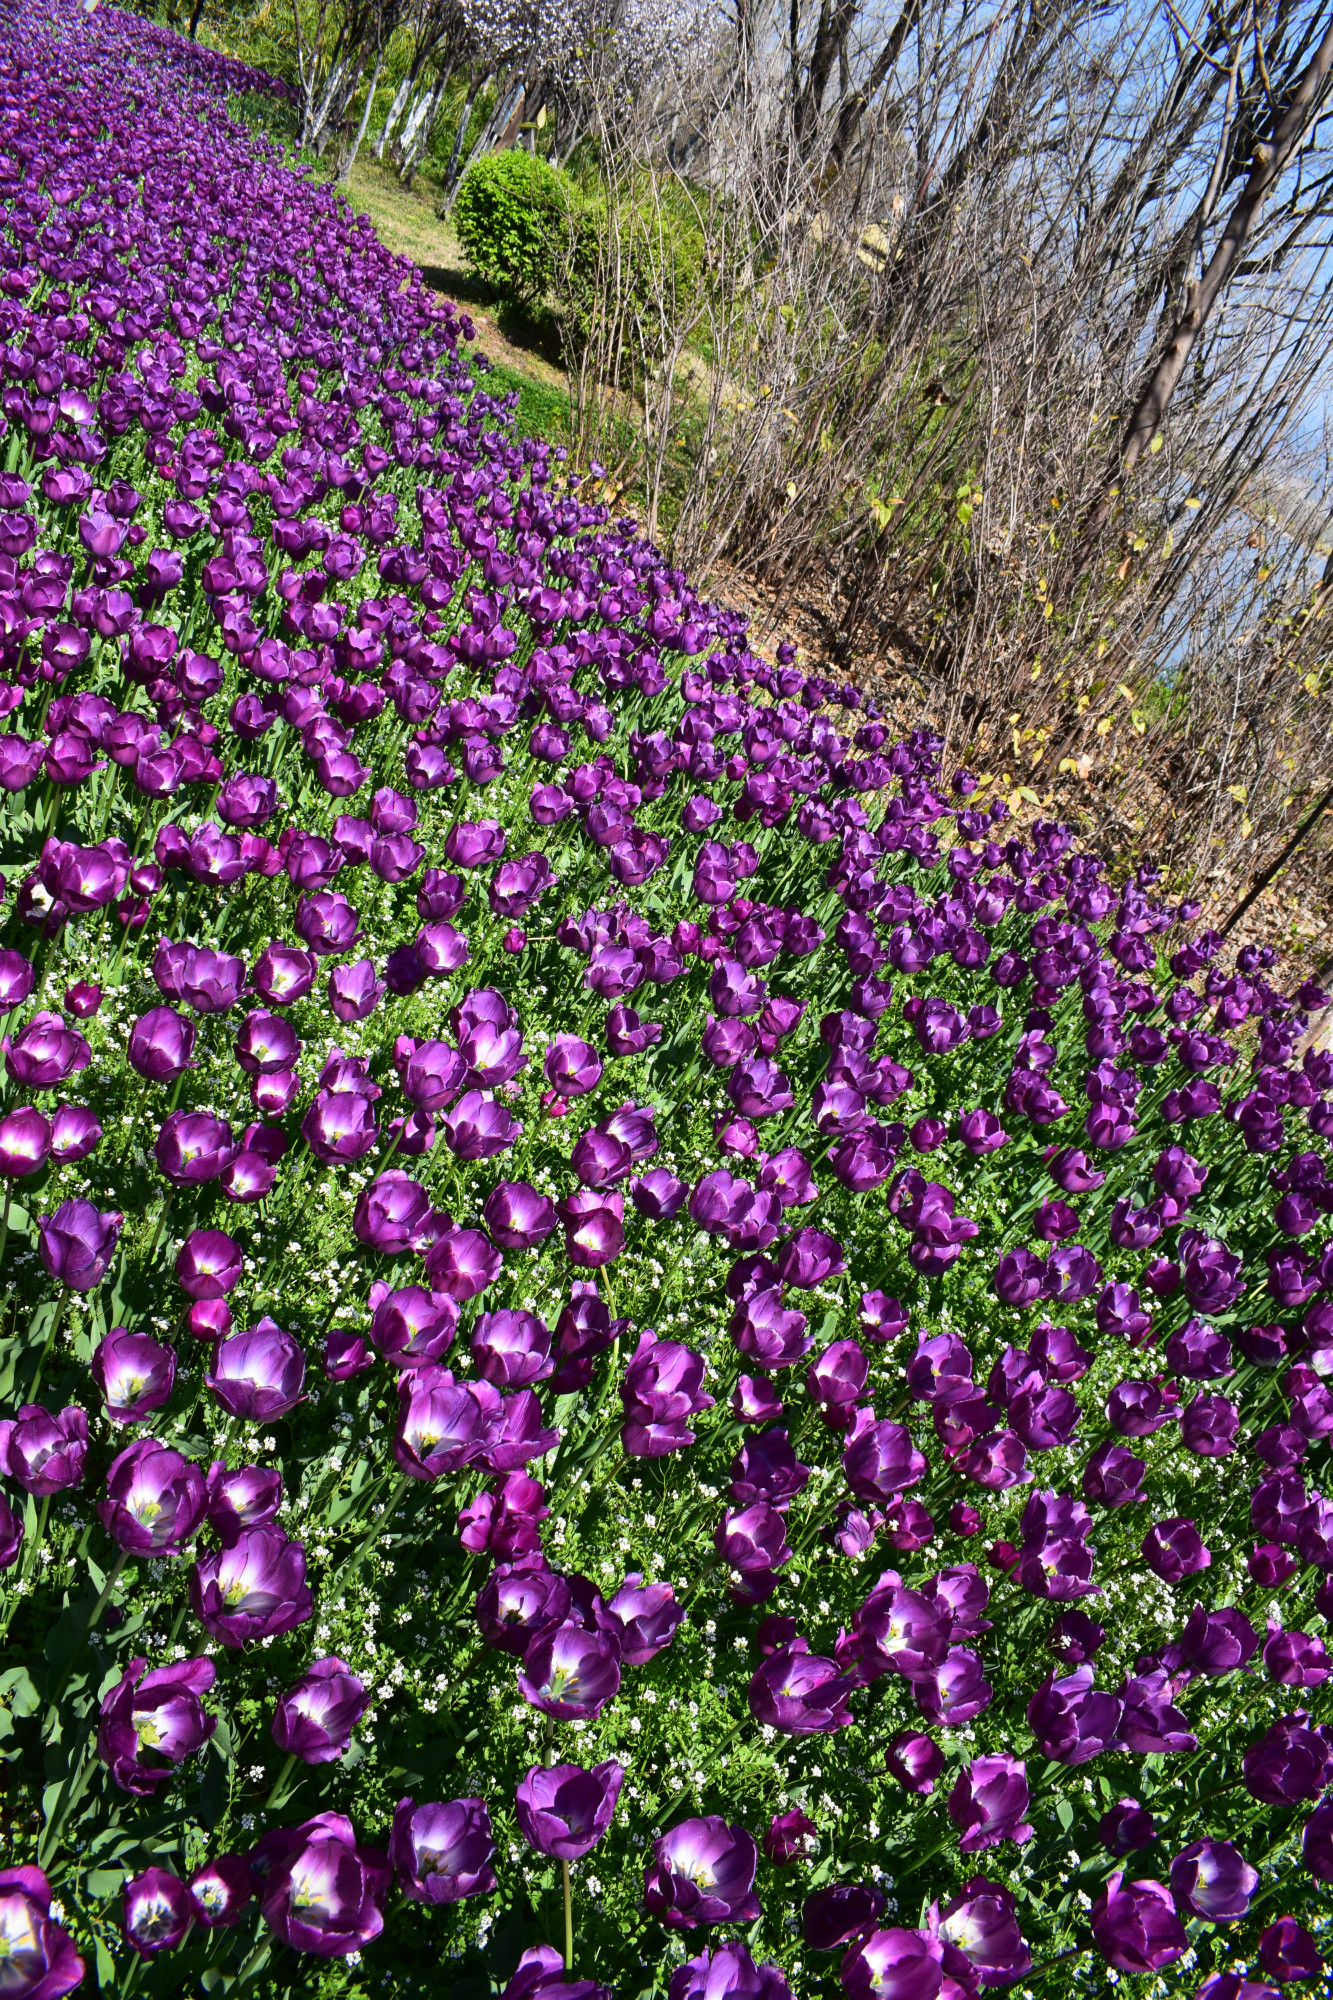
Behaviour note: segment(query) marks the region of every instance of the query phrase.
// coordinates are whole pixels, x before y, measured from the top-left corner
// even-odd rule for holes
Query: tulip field
[[[970,2000],[987,1989],[1243,2000],[1326,1993],[1333,1855],[1333,1499],[1323,1495],[1333,1423],[1333,1056],[1308,1034],[1321,989],[1279,990],[1271,950],[1229,951],[1142,855],[1097,856],[922,728],[896,741],[873,702],[779,647],[768,658],[546,442],[519,436],[460,315],[335,195],[227,115],[228,95],[283,86],[114,8],[21,0],[5,15],[0,142],[0,1030],[0,1992],[566,2000]]]

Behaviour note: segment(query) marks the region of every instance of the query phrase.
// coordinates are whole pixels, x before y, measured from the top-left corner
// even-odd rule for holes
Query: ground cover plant
[[[1256,948],[1231,963],[1134,856],[1112,871],[1054,823],[1024,826],[925,731],[895,743],[859,694],[748,649],[743,619],[706,602],[488,391],[463,318],[222,106],[265,80],[116,11],[30,5],[6,15],[0,198],[4,871],[2,1116],[0,1993],[372,1993],[893,1996],[1159,1990],[1233,2000],[1320,1989],[1333,1839],[1325,1622],[1333,1608],[1333,1506],[1318,1490],[1333,1421],[1333,1058],[1304,1042],[1316,988],[1282,997]]]

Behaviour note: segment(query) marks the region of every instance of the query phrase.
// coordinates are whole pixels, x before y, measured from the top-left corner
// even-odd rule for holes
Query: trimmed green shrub
[[[453,223],[472,269],[519,305],[533,306],[550,287],[563,247],[573,192],[566,176],[546,160],[520,149],[481,157],[468,167],[454,204]]]

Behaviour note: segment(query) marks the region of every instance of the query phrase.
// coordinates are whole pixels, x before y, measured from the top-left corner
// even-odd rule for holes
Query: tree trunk
[[[395,163],[404,183],[410,186],[431,138],[442,101],[453,73],[451,68],[441,72],[430,89],[419,98],[404,123],[401,136],[395,148]]]
[[[442,216],[447,214],[459,177],[459,168],[473,109],[477,99],[488,86],[493,77],[488,73],[479,81],[470,81],[458,124],[454,144],[443,181],[443,198],[438,213]]]
[[[415,82],[414,74],[409,70],[400,83],[391,102],[382,127],[372,149],[377,159],[382,160],[388,140],[403,114]]]
[[[369,123],[385,54],[382,49],[377,52],[360,122],[342,161],[337,178],[339,186],[346,186],[354,163]]]
[[[1129,477],[1159,431],[1176,388],[1211,313],[1240,260],[1262,204],[1296,150],[1333,66],[1333,26],[1331,22],[1286,109],[1273,120],[1269,138],[1256,147],[1247,181],[1201,278],[1189,286],[1184,310],[1161,357],[1153,367],[1129,419],[1114,463],[1109,467],[1084,527],[1083,542],[1088,548],[1107,520],[1119,482]]]

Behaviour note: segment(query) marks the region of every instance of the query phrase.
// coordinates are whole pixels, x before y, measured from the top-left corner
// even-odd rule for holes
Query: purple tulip
[[[1310,1933],[1291,1916],[1282,1916],[1261,1932],[1258,1942],[1259,1967],[1266,1977],[1281,1984],[1317,1978],[1325,1971],[1325,1963]]]
[[[533,1248],[547,1237],[558,1224],[554,1203],[524,1182],[502,1182],[490,1193],[483,1210],[483,1216],[492,1239],[503,1248],[520,1250]]]
[[[1193,1522],[1179,1517],[1171,1517],[1153,1525],[1143,1539],[1142,1552],[1150,1567],[1166,1582],[1173,1585],[1209,1566],[1212,1556],[1203,1543]]]
[[[1234,1450],[1240,1419],[1236,1406],[1225,1397],[1199,1395],[1181,1412],[1181,1440],[1187,1449],[1200,1456],[1217,1458],[1229,1455]]]
[[[690,1418],[713,1406],[714,1399],[701,1389],[705,1366],[703,1357],[678,1342],[658,1340],[651,1329],[644,1329],[619,1388],[625,1416],[621,1440],[628,1455],[657,1458],[695,1443],[695,1434],[686,1427]]]
[[[307,1579],[303,1544],[289,1541],[277,1526],[262,1525],[242,1530],[233,1547],[205,1555],[190,1569],[189,1595],[192,1608],[209,1634],[236,1649],[251,1641],[285,1633],[312,1616],[313,1600]]]
[[[964,1884],[960,1893],[943,1906],[933,1903],[928,1916],[929,1932],[962,1953],[984,1986],[1009,1985],[1027,1976],[1033,1965],[1017,1919],[1014,1899],[1010,1892],[984,1877],[975,1877]]]
[[[1333,1801],[1326,1801],[1319,1805],[1306,1821],[1302,1834],[1302,1857],[1306,1868],[1317,1881],[1326,1882],[1333,1881]]]
[[[240,1150],[227,1123],[211,1113],[171,1112],[160,1129],[153,1151],[159,1169],[174,1186],[181,1188],[195,1186],[219,1177],[232,1163]]]
[[[150,1009],[136,1021],[130,1035],[127,1052],[129,1062],[136,1071],[152,1082],[168,1082],[181,1075],[191,1063],[196,1035],[195,1025],[169,1005]]]
[[[859,1306],[859,1328],[863,1337],[881,1343],[889,1343],[898,1338],[908,1327],[908,1312],[897,1299],[878,1290],[861,1295]]]
[[[880,2000],[880,1996],[891,1996],[891,2000],[922,2000],[925,1996],[967,1990],[951,1973],[946,1980],[945,1963],[955,1966],[969,1983],[973,1980],[970,1964],[961,1951],[920,1931],[892,1928],[873,1930],[848,1950],[839,1968],[843,1992],[852,2000]]]
[[[792,1861],[815,1851],[817,1827],[800,1809],[793,1809],[781,1815],[774,1815],[761,1838],[760,1844],[767,1859],[776,1866],[786,1866]]]
[[[441,1361],[452,1342],[458,1319],[457,1303],[447,1294],[412,1285],[393,1291],[379,1281],[371,1287],[369,1301],[372,1311],[370,1338],[374,1348],[399,1368],[412,1369]]]
[[[476,1323],[471,1342],[472,1357],[480,1374],[501,1389],[517,1389],[546,1378],[552,1371],[550,1330],[534,1315],[525,1311],[507,1309],[498,1312],[481,1314]]]
[[[317,1659],[300,1680],[277,1701],[271,1721],[271,1732],[277,1747],[309,1764],[327,1763],[342,1757],[350,1743],[352,1733],[370,1700],[363,1683],[340,1658],[332,1656]]]
[[[48,1275],[71,1289],[84,1293],[93,1291],[105,1277],[123,1220],[120,1212],[100,1212],[94,1204],[80,1200],[66,1200],[50,1217],[38,1217],[40,1258]]]
[[[184,1241],[175,1260],[176,1276],[187,1296],[193,1300],[221,1299],[233,1289],[242,1275],[243,1257],[240,1245],[226,1232],[212,1230],[194,1230]]]
[[[484,1431],[481,1401],[464,1385],[458,1385],[448,1371],[429,1364],[399,1380],[399,1412],[392,1453],[401,1470],[416,1479],[429,1482],[473,1462]]]
[[[920,1712],[932,1726],[960,1727],[985,1710],[993,1699],[993,1688],[986,1679],[980,1658],[967,1647],[951,1646],[940,1664],[928,1668],[912,1681],[912,1691]]]
[[[117,1424],[138,1423],[169,1401],[175,1381],[176,1361],[175,1350],[144,1335],[130,1333],[125,1328],[114,1328],[102,1339],[92,1357],[91,1377],[102,1396],[108,1417]]]
[[[103,1135],[103,1130],[95,1115],[83,1107],[61,1104],[51,1123],[51,1156],[59,1165],[72,1164],[86,1157],[97,1147]]]
[[[530,1704],[558,1721],[595,1720],[620,1685],[619,1642],[605,1632],[589,1632],[574,1624],[563,1624],[532,1638],[518,1672],[518,1689]]]
[[[176,1948],[182,1942],[196,1917],[196,1906],[185,1883],[169,1871],[152,1867],[126,1883],[123,1898],[122,1930],[126,1941],[134,1951],[145,1957]]]
[[[1241,1762],[1244,1782],[1252,1797],[1267,1805],[1290,1805],[1319,1798],[1333,1772],[1333,1748],[1326,1729],[1313,1726],[1304,1710],[1297,1710],[1273,1723],[1264,1735],[1247,1749]]]
[[[201,1522],[206,1507],[205,1478],[199,1466],[148,1436],[130,1445],[114,1459],[107,1473],[107,1498],[96,1505],[99,1518],[116,1543],[131,1554],[154,1557],[178,1554]]]
[[[381,1902],[393,1877],[387,1856],[381,1850],[358,1845],[351,1823],[339,1813],[326,1812],[293,1828],[276,1829],[264,1835],[253,1852],[252,1865],[261,1876],[260,1906],[263,1918],[279,1939],[295,1950],[323,1958],[344,1957],[359,1951],[384,1928]]]
[[[1025,1763],[1006,1755],[979,1756],[958,1776],[947,1801],[948,1814],[960,1831],[960,1848],[963,1853],[974,1853],[1005,1840],[1013,1840],[1021,1844],[1032,1838],[1033,1828],[1023,1819],[1030,1802]]]
[[[91,1051],[87,1040],[75,1031],[67,1029],[59,1015],[46,1011],[34,1014],[15,1039],[6,1035],[0,1043],[5,1052],[5,1068],[10,1077],[24,1089],[44,1090],[57,1086],[91,1063]]]
[[[640,1214],[653,1221],[669,1221],[679,1212],[689,1193],[688,1185],[663,1168],[650,1168],[645,1174],[632,1180],[629,1185],[630,1198],[634,1207]]]
[[[434,1905],[453,1903],[473,1896],[491,1894],[497,1885],[492,1863],[494,1844],[490,1819],[486,1804],[476,1797],[419,1806],[410,1797],[400,1800],[395,1810],[388,1854],[403,1893],[413,1900]]]
[[[1114,1857],[1121,1858],[1133,1851],[1151,1845],[1156,1836],[1156,1830],[1151,1813],[1145,1809],[1133,1797],[1121,1800],[1102,1815],[1098,1823],[1099,1834],[1103,1844]]]
[[[1084,1471],[1082,1485],[1084,1496],[1089,1502],[1098,1503],[1110,1509],[1116,1509],[1143,1499],[1142,1485],[1147,1465],[1124,1447],[1107,1440],[1091,1454]]]
[[[1053,1761],[1075,1766],[1118,1746],[1117,1736],[1123,1704],[1114,1696],[1093,1690],[1093,1666],[1085,1664],[1074,1667],[1073,1673],[1060,1680],[1052,1674],[1028,1703],[1027,1715],[1041,1752]]]
[[[271,1006],[293,1004],[307,995],[311,989],[317,970],[317,962],[311,953],[275,940],[271,942],[254,966],[250,981],[255,992]]]
[[[673,1930],[723,1922],[746,1924],[758,1919],[761,1909],[753,1888],[757,1862],[757,1844],[747,1832],[714,1815],[686,1820],[654,1841],[652,1861],[645,1867],[643,1901],[647,1911]]]
[[[246,1331],[220,1341],[204,1382],[228,1414],[248,1421],[267,1422],[289,1413],[301,1399],[305,1366],[305,1355],[297,1342],[266,1316]]]
[[[1322,1638],[1297,1631],[1286,1632],[1279,1630],[1273,1632],[1264,1648],[1263,1658],[1265,1669],[1273,1680],[1283,1684],[1301,1687],[1319,1686],[1333,1671]]]
[[[224,1854],[196,1870],[189,1880],[189,1890],[197,1911],[197,1921],[207,1928],[229,1928],[242,1920],[255,1893],[248,1864],[240,1855]]]
[[[733,1413],[739,1421],[751,1424],[761,1424],[782,1416],[783,1406],[776,1392],[766,1380],[741,1374],[732,1395],[731,1406]]]
[[[811,1655],[804,1639],[796,1639],[763,1661],[749,1683],[750,1712],[760,1724],[790,1735],[828,1734],[846,1726],[853,1720],[846,1705],[854,1683],[841,1674],[835,1661]]]
[[[1151,1435],[1170,1421],[1175,1414],[1175,1407],[1155,1383],[1127,1380],[1116,1385],[1107,1400],[1106,1414],[1113,1427],[1124,1436],[1137,1437]]]
[[[282,1480],[279,1470],[247,1466],[228,1472],[223,1462],[215,1461],[210,1467],[206,1484],[206,1514],[208,1521],[224,1547],[233,1547],[243,1529],[264,1524],[274,1519],[282,1500]]]
[[[358,913],[339,892],[323,890],[299,899],[296,910],[295,927],[308,949],[317,959],[327,956],[341,956],[351,949],[359,936]]]
[[[820,1952],[831,1952],[872,1931],[886,1906],[885,1896],[879,1888],[853,1883],[835,1883],[806,1898],[803,1906],[801,1924],[803,1939],[808,1948]]]
[[[905,1730],[894,1738],[886,1753],[885,1761],[888,1771],[904,1789],[917,1794],[930,1794],[945,1765],[943,1753],[931,1737]]]
[[[37,1404],[22,1404],[16,1418],[0,1421],[0,1471],[36,1499],[44,1499],[79,1485],[84,1476],[88,1436],[87,1414],[77,1405],[66,1406],[55,1416]]]
[[[11,1507],[5,1496],[0,1493],[0,1570],[10,1567],[16,1561],[21,1550],[25,1532],[23,1515]]]
[[[785,1540],[785,1521],[781,1511],[764,1501],[758,1501],[745,1508],[727,1510],[715,1531],[714,1542],[719,1556],[729,1567],[743,1575],[769,1573],[789,1561],[792,1553]]]
[[[875,1419],[872,1410],[859,1409],[848,1443],[842,1455],[842,1465],[850,1488],[859,1499],[883,1505],[890,1505],[907,1487],[916,1484],[927,1470],[927,1461],[913,1443],[906,1425]]]
[[[619,1590],[607,1603],[607,1611],[616,1624],[620,1640],[622,1664],[642,1665],[669,1646],[685,1615],[684,1607],[678,1602],[670,1584],[644,1584],[640,1574],[630,1573]]]
[[[24,955],[12,949],[0,949],[0,1012],[8,1013],[23,1003],[32,994],[36,977],[33,965]]]
[[[367,1018],[375,1009],[387,989],[379,978],[370,959],[362,959],[351,963],[334,967],[328,975],[327,990],[329,1007],[336,1019],[347,1024]]]
[[[1178,1911],[1211,1922],[1235,1921],[1245,1915],[1259,1880],[1258,1872],[1246,1862],[1232,1842],[1203,1839],[1194,1841],[1171,1861],[1170,1883]]]
[[[496,1277],[502,1266],[502,1256],[481,1231],[450,1228],[442,1231],[425,1255],[425,1273],[433,1289],[444,1293],[461,1303],[479,1295]]]
[[[525,1840],[538,1852],[565,1862],[584,1858],[600,1841],[611,1825],[624,1776],[623,1768],[612,1759],[589,1771],[572,1764],[531,1767],[515,1793],[517,1823]]]
[[[771,1963],[757,1965],[746,1946],[737,1940],[730,1940],[687,1961],[672,1974],[667,1991],[667,2000],[726,2000],[731,1994],[742,2000],[792,2000],[791,1988],[779,1967]],[[589,1994],[586,2000],[595,2000],[595,1995]]]
[[[174,1768],[205,1745],[216,1727],[216,1718],[203,1711],[199,1698],[211,1689],[217,1676],[213,1661],[199,1657],[146,1673],[146,1658],[133,1658],[120,1679],[101,1701],[96,1748],[120,1789],[146,1797],[172,1778]]]
[[[498,1492],[484,1490],[459,1513],[460,1539],[464,1547],[475,1552],[485,1552],[502,1561],[512,1562],[540,1553],[540,1524],[550,1513],[541,1484],[516,1470],[503,1479]]]
[[[846,1268],[842,1248],[836,1239],[817,1229],[806,1227],[799,1230],[784,1243],[775,1261],[780,1282],[804,1289],[812,1289]]]
[[[1171,1755],[1197,1749],[1197,1739],[1188,1727],[1187,1717],[1172,1705],[1173,1684],[1164,1671],[1156,1669],[1126,1680],[1117,1692],[1124,1707],[1119,1734],[1125,1746],[1136,1755],[1157,1752]]]
[[[557,1036],[548,1047],[544,1062],[544,1072],[548,1085],[562,1098],[572,1100],[594,1089],[602,1076],[602,1062],[596,1051],[579,1037],[567,1034]]]
[[[1122,1870],[1114,1870],[1092,1907],[1090,1919],[1094,1943],[1107,1964],[1125,1973],[1157,1972],[1182,1956],[1189,1942],[1172,1901],[1171,1892],[1159,1881],[1144,1879],[1125,1885]]]
[[[794,1365],[814,1344],[806,1334],[807,1320],[803,1313],[783,1305],[780,1287],[774,1286],[759,1290],[735,1306],[729,1325],[729,1331],[738,1351],[767,1371]]]
[[[476,1598],[476,1614],[484,1644],[522,1657],[535,1637],[558,1628],[569,1619],[572,1601],[570,1589],[564,1578],[549,1571],[539,1557],[533,1557],[514,1564],[499,1564]]]
[[[522,1123],[514,1120],[508,1109],[480,1090],[468,1089],[441,1120],[441,1129],[451,1150],[459,1160],[470,1162],[491,1157],[512,1147],[523,1131]]]
[[[0,1177],[7,1179],[21,1178],[39,1171],[45,1164],[51,1152],[52,1128],[45,1116],[30,1105],[16,1109],[0,1120]]]
[[[1259,1636],[1247,1618],[1232,1606],[1210,1613],[1197,1602],[1192,1608],[1181,1639],[1161,1654],[1161,1664],[1174,1673],[1183,1665],[1206,1675],[1218,1675],[1246,1666],[1259,1646]]]

